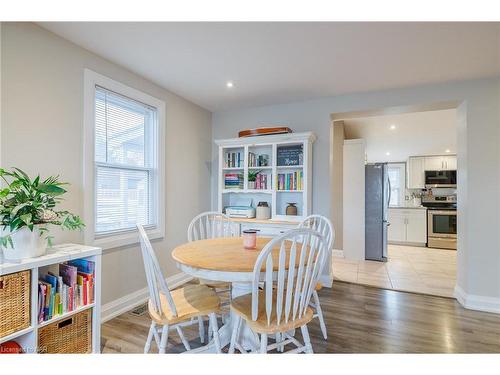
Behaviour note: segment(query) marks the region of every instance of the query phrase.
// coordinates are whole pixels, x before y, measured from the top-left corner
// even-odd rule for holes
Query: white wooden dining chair
[[[239,341],[240,328],[243,320],[253,332],[260,335],[260,353],[266,353],[271,350],[277,349],[282,352],[287,344],[293,344],[297,347],[287,352],[292,353],[314,353],[310,340],[307,325],[313,318],[313,312],[309,304],[310,300],[324,264],[328,244],[320,233],[308,228],[297,228],[289,231],[282,235],[271,240],[259,254],[253,270],[252,293],[234,298],[231,302],[231,309],[235,317],[229,353],[234,353],[235,349],[245,352]],[[303,344],[289,332],[301,328]],[[268,345],[268,335],[275,335],[276,343]],[[258,288],[264,282],[263,289]]]
[[[204,285],[189,285],[170,292],[153,249],[145,231],[141,225],[137,225],[139,233],[142,254],[145,270],[149,293],[148,311],[152,320],[143,353],[149,353],[153,338],[159,348],[159,353],[166,353],[169,330],[176,329],[186,350],[190,350],[190,346],[184,335],[181,327],[192,324],[192,318],[208,316],[210,320],[213,331],[216,352],[221,352],[216,315],[220,307],[220,301],[214,290]]]
[[[333,244],[335,237],[335,233],[332,225],[329,219],[321,215],[310,215],[303,220],[299,225],[299,228],[310,228],[322,234],[326,240],[327,246],[327,252],[331,253],[333,249]],[[322,285],[319,281],[313,293],[313,300],[310,304],[315,312],[314,317],[319,319],[320,326],[324,339],[327,340],[327,330],[318,294],[318,291],[322,289]]]
[[[225,214],[213,211],[209,211],[200,214],[195,217],[188,226],[187,237],[189,242],[200,240],[210,239],[224,237],[230,237],[234,234],[231,228],[230,218]],[[199,283],[214,289],[219,293],[225,293],[230,292],[231,283],[229,283],[199,278]],[[203,344],[204,341],[204,324],[201,316],[198,320],[200,339]],[[209,321],[208,340],[210,340],[212,331],[211,323]]]

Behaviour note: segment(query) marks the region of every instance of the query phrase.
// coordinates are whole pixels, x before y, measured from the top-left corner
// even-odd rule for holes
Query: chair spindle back
[[[177,316],[177,312],[176,307],[172,298],[154,251],[147,235],[142,225],[138,224],[137,226],[139,233],[141,249],[145,270],[151,302],[155,311],[158,315],[162,315],[162,310],[161,306],[160,293],[165,296],[171,312],[173,316]]]
[[[333,248],[333,244],[335,240],[335,232],[330,220],[322,215],[311,215],[307,217],[299,224],[298,228],[309,228],[320,233],[324,236],[327,243],[327,248],[330,252]]]
[[[252,320],[258,320],[259,303],[265,302],[265,311],[268,324],[276,318],[277,324],[286,323],[302,317],[309,305],[312,294],[321,274],[327,251],[327,244],[321,233],[308,228],[297,228],[289,231],[282,235],[271,240],[264,248],[259,255],[253,270],[252,293]],[[265,301],[259,301],[259,284],[264,280]],[[276,280],[275,289],[272,285]],[[277,273],[275,270],[277,260]]]
[[[188,226],[188,242],[221,237],[231,237],[231,223],[229,217],[223,213],[215,212],[204,212],[195,217]]]

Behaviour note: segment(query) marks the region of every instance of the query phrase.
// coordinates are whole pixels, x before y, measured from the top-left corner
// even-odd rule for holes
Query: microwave
[[[456,170],[438,170],[434,171],[425,171],[425,184],[426,188],[435,188],[440,187],[447,188],[452,188],[456,187],[457,182],[456,174]]]

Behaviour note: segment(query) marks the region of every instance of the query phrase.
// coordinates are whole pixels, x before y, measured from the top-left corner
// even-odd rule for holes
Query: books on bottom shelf
[[[83,306],[94,303],[94,277],[95,263],[85,259],[77,259],[59,264],[59,271],[57,275],[51,272],[41,276],[38,285],[38,322],[41,323],[55,317],[75,310]]]

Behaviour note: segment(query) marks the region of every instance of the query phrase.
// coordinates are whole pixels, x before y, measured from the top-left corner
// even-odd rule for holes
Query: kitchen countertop
[[[426,210],[428,208],[424,206],[390,206],[389,209],[422,209]]]

